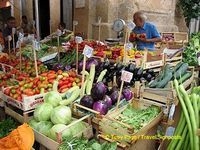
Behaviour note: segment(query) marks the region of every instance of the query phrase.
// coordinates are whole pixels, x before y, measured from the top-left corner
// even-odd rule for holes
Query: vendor
[[[28,20],[26,16],[24,16],[26,15],[22,16],[22,22],[20,28],[21,29],[22,29],[25,36],[27,36],[29,34],[35,34],[36,33],[33,23],[28,22]]]
[[[7,20],[7,26],[5,27],[3,31],[3,35],[5,43],[5,50],[8,49],[8,44],[9,36],[13,37],[12,34],[12,28],[16,28],[16,22],[15,18],[11,16],[11,18],[10,16]],[[16,31],[14,35],[15,41],[15,46],[18,38],[17,37]],[[12,42],[13,38],[10,42],[10,47],[13,48],[13,40]]]
[[[133,16],[133,20],[136,26],[132,31],[131,36],[130,34],[129,41],[132,42],[136,42],[137,48],[138,50],[142,50],[146,49],[151,50],[155,50],[155,42],[161,42],[161,37],[158,31],[157,30],[156,26],[148,22],[146,22],[146,18],[147,18],[143,12],[141,11],[137,11]]]

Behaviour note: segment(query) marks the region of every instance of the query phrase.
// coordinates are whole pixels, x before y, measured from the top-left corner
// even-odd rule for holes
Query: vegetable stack
[[[200,128],[199,114],[200,112],[200,94],[199,96],[200,91],[200,87],[195,87],[190,95],[188,95],[184,88],[182,84],[180,86],[177,80],[175,78],[174,83],[179,100],[181,104],[182,110],[181,116],[178,124],[175,131],[174,135],[177,136],[181,136],[181,140],[172,140],[169,145],[168,148],[168,150],[180,149],[187,150],[191,149],[192,150],[199,150],[200,144],[199,138],[197,135],[197,129]]]
[[[189,66],[188,65],[187,63],[179,62],[174,68],[168,64],[165,66],[163,70],[160,74],[154,81],[150,82],[149,87],[152,88],[164,88],[169,84],[167,83],[173,79],[173,78],[177,79],[179,83],[182,83],[189,79],[192,75],[192,72],[188,71],[187,71]]]

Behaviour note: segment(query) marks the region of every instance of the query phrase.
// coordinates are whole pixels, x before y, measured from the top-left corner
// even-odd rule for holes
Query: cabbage
[[[49,121],[40,121],[37,125],[37,126],[36,130],[41,133],[45,135],[46,137],[49,133],[49,130],[53,127],[53,123]]]
[[[58,106],[60,101],[62,100],[62,99],[61,95],[57,92],[56,91],[52,91],[48,93],[47,93],[44,98],[44,100],[45,102],[50,104],[54,107]]]
[[[70,123],[72,118],[71,109],[69,107],[65,106],[59,106],[55,108],[54,108],[52,112],[51,113],[51,121],[55,124],[68,124]]]
[[[31,119],[28,123],[33,129],[37,129],[37,126],[39,122],[38,123],[35,119]]]
[[[56,133],[62,132],[62,138],[72,137],[70,136],[72,136],[71,132],[69,128],[67,130],[67,126],[63,124],[57,124],[55,125],[51,128],[49,132],[48,137],[54,140],[58,139],[56,137]]]
[[[79,122],[70,127],[71,132],[73,136],[78,135],[76,134],[80,134],[86,129],[86,125],[81,121],[82,122]]]
[[[44,103],[42,104],[37,107],[36,108],[34,112],[34,117],[36,121],[46,121],[50,120],[50,116],[53,109],[53,106],[52,105],[47,103]]]

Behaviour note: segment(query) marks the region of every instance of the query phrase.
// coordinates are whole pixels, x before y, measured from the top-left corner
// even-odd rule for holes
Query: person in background
[[[20,28],[23,32],[26,37],[28,34],[35,34],[35,29],[33,23],[28,22],[28,20],[26,16],[24,16],[26,15],[22,16],[22,22]]]
[[[132,42],[136,42],[137,48],[138,50],[142,50],[146,49],[151,50],[155,50],[155,42],[161,42],[161,37],[155,25],[151,24],[153,23],[146,22],[146,18],[147,18],[143,12],[141,11],[137,11],[139,12],[134,13],[133,18],[133,22],[135,23],[136,27],[133,29],[131,35],[130,33],[129,41]]]
[[[63,32],[65,32],[66,24],[64,22],[60,22],[58,26],[58,29],[62,31]]]
[[[5,44],[5,50],[8,50],[8,46],[9,36],[13,37],[12,34],[12,28],[15,28],[16,30],[16,19],[15,18],[11,16],[11,18],[10,16],[7,20],[7,25],[4,29],[3,31],[3,35]],[[18,39],[16,32],[15,31],[14,37],[15,41],[15,46]],[[14,39],[11,39],[10,44],[10,48],[13,48],[13,41],[12,40]]]

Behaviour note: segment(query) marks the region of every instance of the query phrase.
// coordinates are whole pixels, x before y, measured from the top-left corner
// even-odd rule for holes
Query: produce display
[[[179,83],[183,83],[184,82],[192,76],[192,72],[191,71],[187,71],[189,66],[187,65],[189,64],[181,62],[179,63],[174,67],[172,67],[168,64],[167,64],[159,75],[160,76],[157,76],[155,80],[150,83],[149,86],[151,88],[164,88],[168,85],[169,81],[170,81],[175,78],[176,79],[177,79]]]
[[[167,149],[169,150],[178,149],[184,149],[199,150],[200,143],[199,136],[195,133],[197,133],[197,129],[200,128],[199,114],[200,110],[200,94],[199,96],[200,88],[198,87],[194,87],[191,93],[189,94],[186,92],[182,84],[179,85],[178,81],[175,78],[174,83],[179,100],[181,104],[182,111],[181,112],[181,116],[179,120],[178,124],[174,133],[174,135],[179,135],[181,136],[181,140],[171,140],[170,144],[169,144]]]
[[[0,123],[0,139],[6,136],[13,130],[17,127],[17,126],[16,122],[12,119],[10,118],[9,118],[2,120]]]
[[[199,62],[198,61],[199,54],[198,54],[200,51],[200,32],[198,32],[193,34],[192,35],[192,36],[190,40],[189,39],[189,43],[188,45],[185,49],[183,53],[183,61],[187,63],[191,66],[198,66]]]
[[[69,150],[73,149],[84,150],[88,149],[86,150],[116,150],[117,148],[117,144],[115,142],[111,143],[105,142],[100,144],[99,142],[94,139],[90,140],[84,139],[86,138],[80,137],[81,138],[73,137],[75,138],[71,138],[65,139],[59,147],[59,150]]]
[[[57,92],[53,91],[47,94],[44,99],[44,103],[40,105],[35,109],[34,113],[34,117],[33,119],[29,121],[29,123],[34,129],[48,137],[56,141],[57,141],[57,137],[55,133],[62,132],[62,137],[63,139],[75,136],[80,133],[84,131],[87,127],[85,123],[81,121],[78,122],[72,126],[68,128],[66,126],[78,119],[72,118],[72,113],[70,107],[61,105],[59,104],[62,100],[62,99],[61,95]]]
[[[151,106],[145,109],[139,109],[133,108],[133,107],[129,105],[121,114],[123,114],[114,118],[124,123],[128,124],[135,129],[134,130],[134,131],[138,131],[140,129],[158,115],[160,111],[158,107],[155,106]]]

